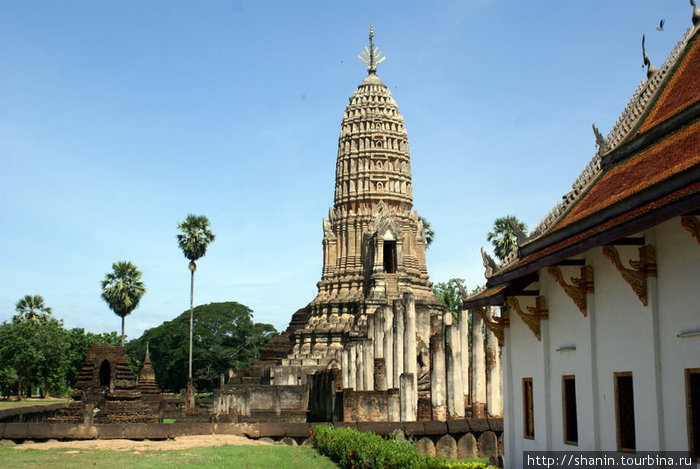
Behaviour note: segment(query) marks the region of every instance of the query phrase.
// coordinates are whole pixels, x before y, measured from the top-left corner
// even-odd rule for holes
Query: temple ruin
[[[410,158],[407,132],[393,96],[376,73],[377,67],[384,59],[373,43],[373,32],[370,27],[369,43],[360,56],[369,72],[351,97],[343,115],[338,146],[334,203],[323,223],[323,269],[317,297],[294,314],[287,330],[268,344],[255,364],[247,370],[233,372],[215,396],[215,410],[238,421],[259,421],[271,418],[291,421],[318,420],[405,421],[464,418],[470,388],[467,313],[462,314],[458,323],[452,326],[452,315],[433,294],[426,266],[424,226],[413,206]],[[475,416],[482,416],[486,401],[484,376],[473,373],[478,401]],[[484,350],[477,347],[476,367],[475,372],[485,371]]]

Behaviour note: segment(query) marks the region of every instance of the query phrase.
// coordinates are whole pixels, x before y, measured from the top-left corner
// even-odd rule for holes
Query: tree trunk
[[[192,382],[192,372],[193,350],[193,304],[194,282],[194,270],[190,268],[191,272],[191,278],[190,301],[190,314],[189,349],[189,357],[188,376],[189,382]]]
[[[121,346],[124,347],[124,340],[125,332],[124,334],[125,329],[124,324],[125,326],[125,316],[121,316]]]
[[[22,381],[21,377],[18,377],[17,397],[18,402],[19,401],[22,401]]]

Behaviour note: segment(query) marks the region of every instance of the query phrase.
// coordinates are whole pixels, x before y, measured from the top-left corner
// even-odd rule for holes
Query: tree
[[[132,262],[125,261],[123,262],[116,262],[112,265],[113,271],[106,274],[105,278],[102,282],[102,297],[108,304],[115,314],[121,317],[121,345],[124,346],[124,323],[125,317],[131,313],[138,305],[142,297],[146,291],[144,284],[141,280],[142,273]]]
[[[52,314],[52,309],[46,305],[42,296],[38,295],[26,295],[17,302],[15,307],[17,314],[14,318],[15,320],[34,319],[40,314]]]
[[[194,307],[194,333],[193,360],[196,365],[193,379],[197,389],[207,391],[214,389],[218,384],[219,374],[227,372],[230,368],[245,369],[259,356],[258,352],[277,331],[272,325],[254,322],[249,308],[236,302],[221,302]],[[160,389],[177,392],[186,385],[188,378],[185,372],[185,364],[189,358],[186,339],[188,333],[189,309],[176,318],[144,332],[142,336],[129,342],[126,348],[134,373],[139,372],[145,352],[146,343],[149,344],[150,357]]]
[[[455,320],[462,303],[462,296],[456,282],[464,283],[464,279],[450,279],[450,281],[435,283],[432,288],[433,292],[436,297],[445,304],[446,310],[451,312]]]
[[[192,380],[193,314],[194,274],[196,270],[196,261],[205,255],[208,245],[215,240],[215,235],[208,229],[209,225],[209,221],[206,216],[197,216],[192,214],[188,214],[184,222],[178,223],[178,228],[182,232],[177,237],[179,247],[181,248],[185,257],[190,260],[189,267],[191,274],[190,303],[189,347],[188,378],[191,383]]]
[[[435,233],[432,228],[430,223],[423,217],[419,215],[418,220],[422,222],[423,226],[423,232],[425,240],[426,249],[431,245],[435,237]]]
[[[522,235],[527,229],[527,225],[512,215],[508,215],[505,217],[500,217],[495,220],[493,230],[487,234],[487,239],[493,246],[495,255],[500,261],[504,261],[509,255],[517,249],[518,237],[518,231]]]

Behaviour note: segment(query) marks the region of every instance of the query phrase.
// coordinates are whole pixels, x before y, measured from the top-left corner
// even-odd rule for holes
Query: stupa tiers
[[[399,299],[404,292],[413,292],[418,314],[423,318],[420,336],[427,345],[430,313],[436,313],[443,308],[431,291],[425,260],[425,240],[422,223],[412,209],[413,203],[408,137],[401,114],[391,93],[376,74],[376,67],[383,59],[373,43],[373,33],[370,29],[370,43],[361,57],[367,64],[368,74],[351,98],[343,116],[338,146],[334,206],[329,211],[328,219],[323,219],[323,269],[317,297],[304,309],[308,319],[303,326],[295,328],[291,335],[293,349],[289,359],[312,359],[325,366],[332,359],[340,359],[340,351],[349,340],[367,337],[372,328],[369,321],[378,309]]]
[[[407,133],[395,100],[375,71],[383,59],[373,43],[373,32],[370,27],[369,44],[360,57],[367,66],[367,75],[351,97],[343,115],[338,146],[334,203],[323,223],[323,268],[317,296],[305,307],[295,313],[286,331],[269,342],[252,368],[231,374],[227,383],[215,397],[217,411],[239,420],[291,419],[404,421],[431,418],[431,339],[443,334],[444,306],[432,293],[426,266],[424,226],[413,207],[410,159]],[[446,370],[439,369],[436,375],[443,376]],[[459,401],[464,401],[461,389]]]

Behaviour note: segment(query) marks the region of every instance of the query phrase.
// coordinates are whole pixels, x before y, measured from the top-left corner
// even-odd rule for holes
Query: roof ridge
[[[543,234],[555,225],[581,196],[594,179],[601,173],[602,167],[601,163],[603,155],[609,153],[620,145],[639,124],[639,120],[645,113],[671,68],[675,65],[676,61],[692,35],[694,28],[687,28],[682,38],[676,44],[662,66],[647,79],[641,81],[634,93],[604,141],[588,164],[579,175],[572,185],[572,190],[563,196],[561,201],[556,204],[530,233],[527,241],[531,241]],[[517,255],[511,255],[503,261],[502,268],[517,258]]]

